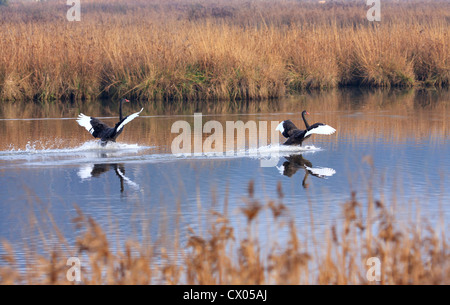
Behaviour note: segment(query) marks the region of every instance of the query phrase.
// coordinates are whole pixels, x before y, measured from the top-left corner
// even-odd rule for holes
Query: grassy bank
[[[323,4],[312,1],[184,1],[180,0],[126,1],[86,0],[82,2],[81,22],[68,22],[65,17],[69,7],[60,2],[28,3],[14,2],[0,8],[0,100],[34,99],[39,100],[70,99],[88,99],[126,96],[130,98],[156,100],[227,99],[256,99],[280,97],[292,91],[314,88],[327,88],[343,86],[404,87],[425,86],[448,87],[450,80],[450,3],[446,1],[409,1],[405,3],[382,2],[382,22],[374,23],[366,19],[367,6],[362,1],[348,2],[334,1]]]
[[[297,228],[283,203],[283,188],[278,184],[278,198],[263,203],[254,198],[254,187],[251,181],[239,213],[244,221],[242,232],[237,232],[235,226],[231,225],[231,216],[225,204],[223,213],[211,212],[208,232],[203,234],[190,229],[186,233],[176,229],[175,239],[160,237],[154,241],[140,242],[132,238],[116,249],[103,228],[79,210],[73,224],[79,229],[75,245],[70,244],[55,225],[51,215],[45,215],[49,226],[53,227],[57,242],[44,253],[37,254],[32,244],[26,249],[18,249],[4,241],[2,246],[6,253],[0,266],[0,284],[72,284],[66,278],[67,270],[66,261],[68,257],[79,257],[82,261],[82,284],[394,284],[450,284],[450,264],[447,237],[443,225],[434,226],[414,220],[406,224],[397,220],[394,206],[370,197],[367,202],[360,202],[355,192],[342,206],[342,216],[330,224],[324,238],[319,240],[314,229],[314,219],[310,220],[310,228]],[[366,264],[369,257],[377,257],[381,263],[381,282],[369,282],[366,275],[369,268]],[[261,220],[271,224],[270,232],[276,240],[269,245],[260,242],[268,238],[256,226]],[[26,266],[17,260],[16,251],[26,255]],[[277,236],[286,235],[286,242],[280,244]],[[51,241],[37,227],[46,244]],[[31,217],[30,223],[36,224],[38,219]]]

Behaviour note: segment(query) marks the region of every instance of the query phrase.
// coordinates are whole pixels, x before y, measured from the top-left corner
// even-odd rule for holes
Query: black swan
[[[317,167],[313,167],[311,162],[303,157],[300,153],[299,155],[292,155],[285,157],[287,161],[284,162],[281,166],[277,168],[281,174],[290,177],[292,177],[298,170],[303,168],[305,171],[305,175],[302,182],[302,185],[304,188],[308,188],[309,184],[306,183],[309,174],[313,176],[323,179],[333,176],[336,172],[334,169],[330,168]]]
[[[79,169],[78,175],[82,180],[89,179],[92,177],[97,178],[102,174],[109,171],[111,167],[119,178],[120,182],[120,192],[123,193],[124,191],[124,182],[126,183],[135,189],[140,189],[139,185],[134,182],[125,176],[125,169],[123,164],[85,164]]]
[[[85,128],[92,134],[94,138],[101,138],[101,145],[104,146],[110,141],[115,142],[117,137],[122,133],[124,125],[130,122],[137,117],[143,110],[143,108],[138,112],[132,114],[123,118],[122,111],[122,106],[123,102],[131,102],[125,98],[120,101],[119,114],[119,121],[114,127],[110,127],[96,118],[87,116],[81,113],[78,117],[77,122],[79,125]]]
[[[305,167],[313,168],[311,167],[313,167],[311,162],[303,157],[301,154],[291,155],[285,157],[286,161],[280,166],[276,168],[279,170],[280,174],[284,175],[288,177],[292,177],[299,169],[305,169]]]
[[[321,123],[316,123],[310,126],[306,120],[305,117],[306,114],[310,114],[306,111],[302,111],[302,117],[305,124],[306,130],[299,130],[290,120],[286,120],[282,122],[277,126],[276,130],[280,131],[284,137],[288,139],[283,145],[300,145],[301,147],[303,141],[308,138],[313,134],[321,134],[328,135],[333,134],[336,130],[332,127],[328,125]]]

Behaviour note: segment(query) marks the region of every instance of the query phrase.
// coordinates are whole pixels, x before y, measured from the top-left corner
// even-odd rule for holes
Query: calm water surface
[[[143,115],[127,125],[117,142],[103,148],[74,120],[79,112],[98,117],[108,123],[115,124],[117,103],[103,101],[94,104],[38,105],[4,104],[1,109],[0,130],[0,238],[10,241],[18,252],[26,245],[48,246],[53,243],[51,219],[72,244],[77,232],[72,220],[76,215],[75,206],[99,222],[117,243],[130,239],[170,237],[178,230],[186,233],[188,226],[198,232],[206,232],[212,210],[223,211],[226,204],[233,225],[238,233],[246,223],[238,209],[243,207],[249,181],[255,182],[255,197],[264,201],[278,198],[277,183],[281,182],[284,195],[283,202],[289,209],[288,218],[293,218],[300,232],[310,230],[312,217],[319,238],[341,216],[342,204],[349,199],[352,191],[356,191],[357,197],[365,206],[371,189],[375,197],[394,207],[399,219],[419,219],[435,224],[439,222],[447,226],[450,215],[450,123],[450,92],[364,92],[355,90],[303,95],[277,101],[244,103],[197,103],[186,105],[175,104],[164,107],[160,104],[133,103],[123,107],[127,114],[144,107]],[[175,155],[171,154],[171,143],[178,133],[171,133],[171,126],[178,120],[187,121],[193,126],[195,112],[203,112],[203,124],[211,119],[221,122],[225,129],[226,121],[281,121],[290,118],[298,127],[304,127],[300,115],[304,108],[310,112],[309,123],[322,122],[337,128],[337,133],[330,136],[314,135],[300,148],[283,148],[278,145],[261,145],[256,148],[245,147],[229,155],[223,154]],[[273,219],[264,216],[258,222],[261,235],[269,237]],[[275,166],[261,167],[261,161],[276,158]],[[29,221],[35,215],[37,222]],[[415,214],[419,208],[420,218]]]

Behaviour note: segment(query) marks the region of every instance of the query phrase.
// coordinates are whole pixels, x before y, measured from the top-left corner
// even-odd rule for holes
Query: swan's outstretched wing
[[[276,130],[281,132],[282,134],[285,138],[289,138],[293,133],[294,131],[298,130],[298,129],[292,121],[288,120],[284,120],[286,121],[282,121],[277,127]]]
[[[307,137],[312,134],[317,134],[330,135],[336,132],[336,131],[337,130],[332,127],[331,126],[320,123],[315,123],[309,127],[304,137],[306,138]]]
[[[119,132],[125,125],[133,120],[137,117],[139,116],[139,114],[143,111],[143,107],[139,112],[134,113],[126,117],[120,122],[118,124],[116,131]]]
[[[86,165],[82,165],[77,173],[78,176],[83,180],[88,179],[92,177],[92,172],[94,168],[94,165],[92,164],[84,164]]]
[[[333,176],[336,172],[334,169],[330,168],[325,168],[319,167],[313,168],[306,166],[304,167],[313,175],[320,178],[324,178]]]
[[[92,134],[93,134],[94,130],[92,125],[91,122],[91,117],[89,117],[81,113],[80,113],[76,121],[77,121],[78,124],[83,127]]]
[[[100,133],[109,128],[106,124],[95,118],[87,116],[81,113],[76,120],[79,125],[83,127],[95,137],[97,138],[98,137]]]

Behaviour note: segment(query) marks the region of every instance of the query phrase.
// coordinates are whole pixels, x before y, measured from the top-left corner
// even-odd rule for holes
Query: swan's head
[[[122,98],[122,102],[129,102],[127,103],[131,102],[129,100],[124,98],[123,100]]]
[[[305,110],[302,112],[302,115],[310,115],[310,113]]]

